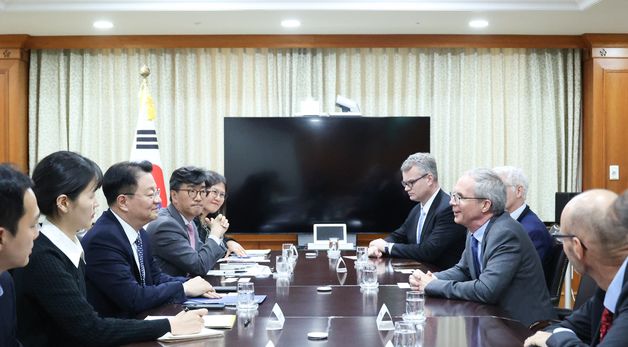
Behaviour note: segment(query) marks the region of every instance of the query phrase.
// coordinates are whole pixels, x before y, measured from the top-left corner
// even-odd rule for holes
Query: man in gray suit
[[[455,185],[450,200],[453,210],[455,222],[466,227],[468,231],[465,250],[458,264],[447,270],[433,274],[417,270],[410,277],[410,284],[415,289],[424,290],[427,295],[474,301],[489,304],[495,304],[502,308],[507,316],[528,325],[536,321],[555,318],[555,313],[550,301],[540,260],[530,239],[520,224],[505,213],[506,189],[500,178],[489,169],[475,169],[464,174]]]
[[[170,180],[170,196],[171,204],[166,208],[160,211],[157,219],[150,223],[147,228],[154,256],[163,271],[173,276],[184,276],[205,275],[226,252],[226,248],[223,241],[223,236],[228,227],[228,220],[221,214],[212,221],[220,227],[212,228],[212,232],[205,242],[201,241],[193,219],[201,214],[203,206],[203,199],[209,194],[205,184],[205,171],[200,168],[189,166],[176,169],[172,174]]]

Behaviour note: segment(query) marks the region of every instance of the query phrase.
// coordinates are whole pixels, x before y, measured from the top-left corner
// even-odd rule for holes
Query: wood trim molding
[[[628,34],[585,34],[581,36],[585,45],[584,48],[591,49],[595,47],[616,48],[628,48]]]
[[[372,47],[385,48],[401,47],[442,48],[584,48],[585,44],[581,36],[577,35],[148,35],[126,36],[50,36],[0,35],[0,47],[16,46],[27,49],[97,49],[120,48],[307,48],[368,48]]]

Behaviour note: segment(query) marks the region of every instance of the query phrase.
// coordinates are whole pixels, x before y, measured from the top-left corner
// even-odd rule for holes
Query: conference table
[[[233,314],[237,316],[233,329],[224,330],[224,336],[178,343],[165,343],[156,341],[129,345],[134,346],[184,346],[188,347],[239,346],[268,346],[270,341],[275,346],[385,346],[392,339],[393,330],[377,330],[376,319],[381,306],[385,303],[394,322],[400,321],[405,310],[405,294],[409,289],[401,289],[397,283],[407,283],[409,269],[436,270],[433,266],[409,260],[392,258],[370,259],[377,269],[379,288],[367,290],[360,288],[354,260],[345,257],[355,256],[355,252],[342,251],[343,259],[346,263],[347,273],[336,272],[337,259],[329,258],[326,251],[301,251],[294,267],[293,274],[288,278],[278,278],[271,276],[251,278],[257,295],[267,295],[265,301],[254,311],[238,311],[234,309],[210,310],[209,314]],[[533,333],[519,322],[505,318],[501,309],[495,306],[466,301],[426,297],[425,302],[426,321],[422,323],[424,332],[422,346],[498,347],[522,346],[524,340]],[[283,330],[267,330],[274,304],[279,305],[285,317]],[[149,311],[145,315],[175,315],[183,309],[182,305],[171,304]],[[309,340],[307,334],[314,331],[328,332],[328,339],[320,341]],[[224,285],[225,276],[206,276],[207,280],[214,285]],[[269,256],[270,262],[261,264],[274,269],[274,259],[279,252],[272,251]],[[332,290],[326,293],[317,291],[318,286],[330,286]]]

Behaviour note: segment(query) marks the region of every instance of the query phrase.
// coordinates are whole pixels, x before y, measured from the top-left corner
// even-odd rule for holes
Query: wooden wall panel
[[[27,63],[21,59],[21,54],[12,54],[20,50],[13,50],[3,49],[0,55],[0,162],[10,162],[15,164],[25,172],[28,172],[28,127],[27,98],[28,94],[27,85]]]
[[[620,193],[628,188],[628,81],[628,59],[624,59],[621,69],[613,70],[605,70],[603,79],[605,124],[606,134],[604,147],[605,158],[604,162],[606,169],[606,176],[609,176],[609,165],[619,165],[620,169],[620,175],[619,180],[611,180],[605,176],[607,189]]]
[[[590,58],[585,62],[584,73],[584,100],[583,131],[583,189],[604,188],[612,190],[619,193],[628,188],[628,159],[625,148],[628,148],[628,116],[628,58]],[[612,164],[620,165],[620,180],[616,181],[609,180],[609,166]]]

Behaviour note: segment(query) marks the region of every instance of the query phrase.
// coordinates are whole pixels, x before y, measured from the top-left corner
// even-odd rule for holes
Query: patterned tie
[[[419,220],[417,226],[417,228],[416,241],[418,245],[420,242],[422,226],[423,222],[425,218],[425,213],[421,205],[421,210]]]
[[[606,308],[605,307],[601,318],[600,329],[600,335],[599,340],[601,343],[603,339],[612,325],[613,317],[613,313]]]
[[[141,237],[142,236],[138,234],[138,236],[135,242],[137,249],[140,273],[141,285],[144,287],[146,284],[145,276],[144,257],[143,245]]]
[[[195,235],[194,228],[192,223],[188,223],[187,225],[188,233],[190,244],[193,249],[195,249]]]
[[[476,278],[479,278],[480,272],[480,264],[478,258],[479,253],[478,251],[478,247],[479,243],[478,241],[475,237],[471,236],[471,244],[472,256],[474,264],[475,270]]]

